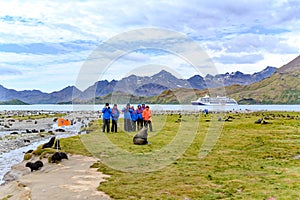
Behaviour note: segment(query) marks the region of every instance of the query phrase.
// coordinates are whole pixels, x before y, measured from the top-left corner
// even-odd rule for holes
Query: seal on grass
[[[147,138],[148,134],[148,132],[147,134],[148,129],[147,127],[143,127],[133,138],[133,143],[137,145],[143,145],[148,144]]]

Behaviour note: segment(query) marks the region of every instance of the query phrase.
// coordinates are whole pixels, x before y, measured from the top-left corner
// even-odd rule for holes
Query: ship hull
[[[211,106],[222,105],[220,106],[229,105],[238,105],[235,103],[225,103],[227,104],[223,103],[217,103],[213,104],[211,103],[207,103],[197,102],[195,101],[190,103],[193,105],[198,105],[207,106]]]
[[[200,102],[198,102],[194,101],[196,102],[191,102],[193,106],[194,105],[208,105]]]

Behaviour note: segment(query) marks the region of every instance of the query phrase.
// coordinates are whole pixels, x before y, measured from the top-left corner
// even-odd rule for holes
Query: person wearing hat
[[[145,111],[146,105],[145,107],[145,103],[142,103],[141,107],[143,111],[144,109]]]
[[[123,108],[122,111],[124,114],[124,130],[129,132],[132,131],[132,127],[131,122],[132,124],[131,120],[132,121],[131,117],[132,109],[130,107],[130,103],[128,103],[127,102],[126,107]]]
[[[142,113],[146,108],[146,106],[144,102],[141,104]],[[143,124],[145,127],[146,122],[143,117]]]
[[[106,128],[106,132],[109,133],[110,131],[110,120],[112,112],[109,106],[109,103],[106,103],[104,108],[102,109],[103,117],[103,122],[102,131],[104,134],[105,130]]]
[[[146,106],[145,109],[142,114],[143,118],[145,122],[145,125],[143,126],[148,127],[149,124],[150,132],[151,132],[153,131],[152,126],[152,117],[151,119],[152,113],[149,107],[149,106]]]
[[[113,132],[117,132],[117,124],[120,113],[120,111],[117,107],[117,103],[116,105],[115,103],[112,109],[112,116],[111,114],[112,118],[112,122],[111,131]]]
[[[143,115],[142,117],[143,110],[140,104],[138,104],[137,108],[136,112],[137,110],[137,124],[138,130],[141,130],[143,128],[144,122]]]
[[[132,106],[131,109],[132,110],[131,115],[131,121],[132,119],[131,124],[131,131],[134,132],[136,131],[136,127],[137,117],[137,109],[134,109],[134,106]]]

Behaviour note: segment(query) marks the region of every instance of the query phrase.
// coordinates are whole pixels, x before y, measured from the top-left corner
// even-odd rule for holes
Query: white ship
[[[210,97],[207,95],[203,97],[201,97],[197,100],[195,101],[191,101],[192,105],[237,105],[237,103],[234,99],[227,97]]]

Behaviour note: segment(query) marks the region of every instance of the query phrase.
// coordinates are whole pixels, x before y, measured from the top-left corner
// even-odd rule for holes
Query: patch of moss
[[[45,158],[49,158],[50,156],[48,155],[51,155],[57,151],[55,149],[47,148],[45,149],[44,150],[40,155],[40,159]]]
[[[80,138],[80,135],[76,135],[68,138],[62,138],[60,139],[60,143],[61,149],[65,152],[67,152],[73,154],[78,154],[82,155],[91,156],[91,153],[88,151],[87,150],[83,144]]]
[[[28,160],[32,158],[32,154],[30,153],[26,153],[28,154],[24,154],[24,156],[23,160]]]
[[[14,196],[12,195],[8,195],[5,197],[1,199],[4,200],[8,200],[12,197]]]

